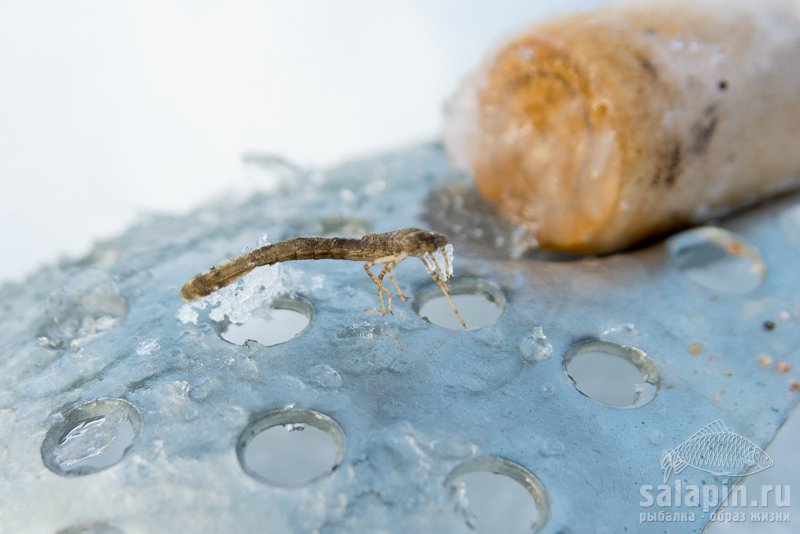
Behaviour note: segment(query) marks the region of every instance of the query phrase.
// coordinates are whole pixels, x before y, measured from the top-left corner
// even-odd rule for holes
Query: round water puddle
[[[761,285],[766,272],[766,266],[759,252],[748,243],[731,232],[716,227],[703,227],[678,234],[667,241],[669,252],[679,268],[689,279],[714,291],[733,294],[745,294],[753,291]]]
[[[281,410],[267,415],[250,424],[240,436],[237,445],[237,455],[244,471],[261,482],[282,487],[297,487],[312,483],[329,475],[342,463],[346,449],[344,432],[334,420],[319,412],[308,410]]]
[[[529,471],[516,463],[497,457],[479,457],[459,465],[448,476],[444,484],[453,492],[457,508],[464,513],[469,527],[479,533],[530,533],[539,531],[544,525],[549,515],[549,506],[546,492],[540,481]]]
[[[64,476],[77,476],[86,475],[106,469],[118,463],[132,446],[142,427],[141,417],[133,405],[124,400],[111,398],[94,400],[71,409],[65,416],[63,421],[52,426],[47,433],[42,445],[41,452],[44,463],[51,471]]]
[[[657,393],[660,386],[660,374],[656,365],[644,352],[637,348],[599,340],[590,340],[572,347],[564,356],[564,370],[576,389],[582,394],[598,403],[617,408],[630,408],[639,407],[651,401]]]
[[[470,330],[493,324],[499,319],[505,308],[507,301],[500,288],[494,284],[485,280],[470,278],[452,279],[448,284],[453,302]],[[422,290],[415,301],[414,308],[419,315],[435,325],[449,329],[462,330],[462,326],[452,309],[447,299],[436,285],[431,285]]]
[[[310,323],[313,313],[313,308],[310,303],[304,299],[296,298],[277,298],[272,303],[268,317],[253,316],[244,324],[228,323],[218,334],[223,340],[236,345],[244,345],[249,341],[253,341],[265,346],[273,346],[289,341],[304,331]]]

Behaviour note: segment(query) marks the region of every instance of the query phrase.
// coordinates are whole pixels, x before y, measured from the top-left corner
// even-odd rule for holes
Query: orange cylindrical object
[[[507,43],[464,83],[449,105],[445,133],[446,146],[456,162],[473,172],[479,192],[509,218],[526,226],[542,247],[578,253],[606,253],[620,250],[643,240],[735,209],[795,184],[800,176],[800,6],[791,0],[701,0],[691,2],[659,0],[608,7],[534,26]]]

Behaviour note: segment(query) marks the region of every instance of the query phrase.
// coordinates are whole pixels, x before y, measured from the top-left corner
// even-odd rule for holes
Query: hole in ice
[[[345,450],[345,436],[340,426],[331,418],[319,412],[308,410],[292,410],[272,412],[250,424],[240,436],[237,445],[237,454],[241,465],[245,472],[260,481],[280,487],[299,487],[321,479],[332,473],[343,461]]]
[[[547,494],[541,482],[527,469],[511,461],[496,457],[479,457],[459,465],[448,475],[445,484],[451,491],[457,510],[463,513],[469,527],[479,533],[530,533],[539,531],[547,520],[549,513]]]
[[[55,534],[123,534],[123,531],[116,527],[107,523],[90,523],[88,524],[84,524],[73,526],[60,530]]]
[[[134,406],[122,399],[98,399],[78,406],[67,412],[63,420],[50,428],[43,442],[41,452],[44,463],[51,471],[64,476],[76,476],[87,475],[111,467],[120,461],[132,446],[142,426],[141,417]]]
[[[598,403],[617,408],[629,408],[638,407],[648,403],[655,397],[660,386],[660,374],[656,365],[644,352],[637,348],[599,340],[590,340],[572,347],[564,356],[564,369],[576,389],[584,395]]]
[[[501,317],[506,305],[506,299],[501,289],[494,284],[485,280],[473,278],[450,279],[448,284],[453,302],[458,309],[469,329],[479,328],[493,324]],[[462,326],[452,309],[447,299],[436,285],[431,285],[422,290],[415,301],[414,308],[419,315],[437,326],[457,330],[463,330]]]
[[[691,280],[709,289],[723,293],[740,294],[752,292],[761,285],[766,271],[765,263],[756,249],[734,234],[723,229],[712,227],[704,227],[687,231],[670,238],[667,243],[670,254],[681,271]]]
[[[289,341],[305,330],[310,323],[313,313],[313,308],[309,302],[304,299],[294,298],[278,298],[273,301],[266,317],[255,315],[242,324],[228,323],[219,333],[220,337],[227,342],[238,345],[243,345],[249,341],[254,341],[265,346],[272,346]]]

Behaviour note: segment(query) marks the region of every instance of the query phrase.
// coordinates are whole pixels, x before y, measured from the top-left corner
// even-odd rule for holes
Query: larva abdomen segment
[[[288,261],[315,259],[342,259],[358,261],[366,261],[373,259],[374,251],[360,239],[301,237],[264,246],[221,263],[195,276],[182,287],[180,294],[183,299],[189,301],[196,300],[232,283],[257,267]]]
[[[208,295],[219,289],[228,285],[253,270],[257,265],[251,264],[248,260],[247,255],[243,255],[238,257],[225,261],[197,275],[191,279],[181,288],[180,293],[181,297],[187,301],[193,301]]]

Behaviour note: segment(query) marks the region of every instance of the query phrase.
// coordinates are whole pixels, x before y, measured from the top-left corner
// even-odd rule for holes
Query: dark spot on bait
[[[667,157],[662,158],[656,173],[650,183],[655,186],[663,183],[667,188],[672,187],[677,180],[682,157],[681,145],[677,142],[674,142],[668,154],[664,155]]]
[[[645,57],[641,55],[637,55],[636,59],[638,63],[647,73],[651,77],[656,80],[659,78],[658,71],[651,61]]]
[[[692,127],[692,142],[690,146],[691,153],[699,154],[705,151],[715,131],[718,122],[717,105],[713,103],[704,109],[702,116]]]

